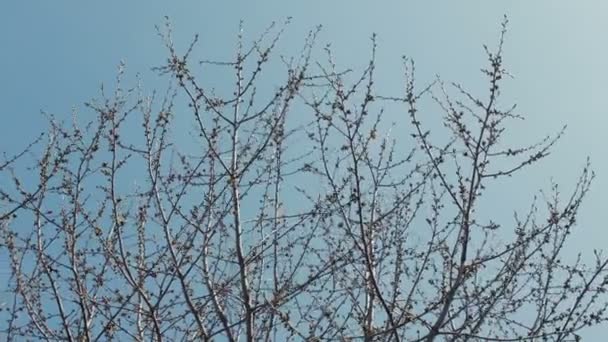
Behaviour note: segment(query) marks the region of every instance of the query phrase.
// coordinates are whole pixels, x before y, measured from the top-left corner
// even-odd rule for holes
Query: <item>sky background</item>
[[[41,110],[67,119],[73,108],[83,108],[82,103],[97,95],[101,83],[112,85],[120,61],[126,61],[128,75],[141,74],[145,90],[163,89],[163,81],[149,69],[162,64],[167,55],[153,27],[163,24],[163,16],[169,16],[174,27],[176,44],[183,49],[195,33],[201,34],[198,55],[213,58],[231,55],[234,49],[239,20],[244,19],[246,33],[251,37],[258,35],[271,21],[293,16],[293,22],[279,48],[280,53],[295,54],[301,46],[307,31],[319,24],[324,25],[319,44],[332,43],[339,65],[357,68],[365,64],[370,52],[369,38],[375,31],[379,36],[379,88],[398,96],[402,86],[400,58],[404,54],[415,59],[419,78],[429,80],[437,74],[447,81],[458,81],[474,91],[486,89],[479,71],[486,61],[481,44],[496,45],[502,17],[506,14],[510,21],[505,48],[506,65],[515,78],[506,83],[505,98],[518,104],[519,113],[527,117],[525,124],[516,126],[510,136],[513,142],[531,142],[568,124],[566,135],[557,145],[552,156],[519,176],[499,184],[490,196],[500,202],[488,208],[493,216],[510,217],[514,208],[524,208],[538,188],[548,189],[551,179],[567,187],[573,184],[588,155],[591,159],[597,178],[581,212],[579,228],[572,241],[573,250],[588,252],[593,248],[604,248],[608,241],[606,225],[606,194],[608,190],[608,162],[605,151],[608,120],[606,107],[608,66],[607,21],[608,3],[604,0],[563,1],[559,0],[517,1],[358,1],[354,0],[258,1],[125,1],[109,0],[96,2],[74,1],[29,1],[3,0],[0,5],[0,150],[11,152],[23,147],[47,126]],[[598,340],[603,327],[584,335],[591,340]]]

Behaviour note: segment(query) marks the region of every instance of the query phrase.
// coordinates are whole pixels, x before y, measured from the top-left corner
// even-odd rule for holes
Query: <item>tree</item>
[[[360,72],[338,69],[329,47],[325,47],[326,62],[315,62],[317,29],[310,33],[296,58],[281,57],[285,70],[282,82],[274,77],[272,87],[265,86],[262,77],[285,28],[273,25],[250,45],[240,36],[233,60],[192,62],[197,39],[181,54],[172,42],[170,24],[158,30],[170,56],[164,65],[154,69],[169,79],[165,97],[143,96],[140,87],[124,88],[121,67],[115,91],[85,105],[94,115],[83,124],[81,114],[66,124],[49,115],[49,129],[39,139],[0,165],[3,176],[0,219],[1,245],[10,265],[8,287],[13,299],[3,306],[1,330],[8,340],[32,339],[82,341],[115,340],[210,340],[471,341],[574,341],[583,328],[606,321],[607,258],[598,250],[592,264],[564,260],[564,248],[575,225],[578,210],[594,176],[587,161],[571,194],[564,197],[556,184],[510,222],[497,223],[479,210],[488,186],[529,167],[547,156],[562,132],[526,147],[507,147],[504,141],[511,121],[523,118],[499,101],[502,82],[509,75],[503,64],[502,51],[507,22],[505,18],[497,50],[486,49],[489,66],[481,71],[488,80],[488,94],[478,97],[457,83],[447,84],[440,79],[419,88],[415,82],[414,62],[404,57],[404,87],[398,96],[381,94],[375,86],[375,35],[369,64]],[[432,99],[443,112],[443,132],[431,134],[418,111],[420,99]],[[409,134],[400,131],[392,139],[383,109],[400,112]],[[205,72],[217,67],[231,80],[231,90],[210,86]],[[193,127],[190,139],[174,129],[174,123],[187,117]],[[37,155],[32,166],[25,160],[31,155]]]

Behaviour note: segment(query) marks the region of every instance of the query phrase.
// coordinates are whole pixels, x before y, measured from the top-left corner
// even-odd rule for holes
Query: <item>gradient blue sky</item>
[[[41,110],[67,118],[73,107],[81,108],[83,102],[97,95],[100,83],[112,84],[118,63],[124,59],[129,74],[142,73],[145,89],[150,90],[160,85],[160,81],[149,68],[162,64],[166,54],[154,28],[167,14],[174,24],[177,45],[184,47],[195,32],[200,34],[203,54],[210,58],[232,54],[239,19],[244,19],[246,29],[252,36],[260,32],[269,22],[293,16],[293,23],[280,47],[286,53],[295,53],[301,45],[306,31],[318,24],[324,25],[321,43],[332,43],[340,65],[360,67],[369,55],[369,36],[375,31],[379,36],[379,60],[385,68],[378,83],[388,91],[397,94],[401,86],[401,70],[395,71],[401,55],[405,54],[415,59],[421,79],[430,79],[437,73],[444,79],[458,81],[474,89],[485,89],[478,71],[485,61],[482,44],[495,45],[503,14],[508,15],[510,22],[505,54],[507,66],[515,77],[504,91],[508,99],[518,103],[520,113],[528,116],[525,125],[518,125],[512,136],[513,141],[530,142],[567,124],[567,134],[556,147],[554,154],[540,165],[496,188],[493,197],[502,202],[493,209],[500,216],[510,218],[512,211],[502,212],[503,208],[519,207],[528,201],[537,189],[548,188],[550,178],[566,185],[573,184],[586,156],[590,156],[598,176],[582,212],[579,231],[574,237],[573,246],[584,251],[605,247],[608,240],[605,217],[608,186],[608,161],[605,156],[605,133],[608,122],[606,106],[608,67],[607,21],[608,2],[604,0],[563,1],[559,0],[465,1],[357,1],[353,0],[259,1],[204,1],[200,0],[158,1],[30,1],[2,0],[0,6],[0,151],[14,151],[23,146],[46,127]]]

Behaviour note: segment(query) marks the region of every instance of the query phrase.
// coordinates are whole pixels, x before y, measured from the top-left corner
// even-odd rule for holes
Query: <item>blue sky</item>
[[[358,1],[354,0],[260,1],[123,1],[111,0],[95,2],[73,1],[23,1],[5,0],[0,3],[0,146],[3,151],[14,151],[35,137],[46,126],[40,110],[68,118],[72,108],[83,108],[82,103],[97,95],[100,83],[112,84],[120,60],[126,61],[128,75],[141,74],[147,91],[163,85],[149,68],[162,64],[166,54],[154,28],[168,15],[175,26],[176,44],[183,48],[195,32],[201,35],[201,55],[211,58],[225,56],[233,51],[239,20],[244,18],[246,31],[253,37],[272,21],[292,16],[293,22],[279,50],[291,54],[301,45],[306,32],[318,24],[323,24],[322,43],[332,43],[339,63],[344,66],[362,66],[369,55],[369,36],[375,31],[379,36],[380,86],[388,92],[398,92],[401,86],[400,56],[405,54],[415,59],[421,79],[432,79],[436,73],[446,80],[458,81],[474,90],[485,89],[478,71],[485,61],[482,44],[495,45],[503,13],[509,16],[510,22],[506,45],[506,65],[515,77],[505,88],[506,98],[517,103],[520,113],[528,116],[525,124],[516,126],[512,136],[513,142],[531,142],[568,124],[568,130],[551,157],[522,175],[499,185],[492,196],[515,208],[528,201],[537,189],[548,188],[550,178],[567,186],[573,182],[588,155],[598,176],[581,214],[580,231],[574,236],[573,245],[583,251],[606,246],[605,194],[608,190],[608,161],[605,157],[605,135],[608,119],[605,102],[608,88],[608,47],[606,43],[608,2],[599,0],[564,1],[560,0],[514,1]],[[510,217],[512,213],[496,212],[504,217]]]

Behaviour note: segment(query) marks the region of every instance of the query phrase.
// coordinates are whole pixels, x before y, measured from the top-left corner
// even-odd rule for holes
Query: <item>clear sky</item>
[[[97,95],[100,83],[112,84],[118,62],[126,61],[128,74],[142,73],[145,89],[152,90],[160,81],[149,68],[162,64],[166,54],[154,28],[167,15],[174,24],[177,45],[183,47],[195,32],[200,34],[203,51],[210,58],[231,54],[239,20],[244,19],[247,32],[254,36],[272,21],[293,17],[293,23],[279,50],[293,54],[303,41],[304,33],[318,24],[324,25],[321,43],[332,43],[340,65],[360,67],[369,55],[369,36],[374,32],[379,35],[379,60],[385,67],[378,84],[396,95],[401,88],[401,70],[395,70],[403,53],[415,59],[420,77],[428,80],[438,73],[443,79],[458,81],[475,89],[483,89],[479,69],[485,62],[482,44],[496,45],[500,22],[505,13],[510,19],[506,48],[506,65],[515,77],[504,91],[507,98],[518,103],[519,112],[528,118],[525,125],[519,125],[511,138],[516,142],[531,142],[568,124],[568,130],[551,157],[531,169],[524,175],[496,187],[493,197],[514,208],[528,201],[537,189],[548,188],[550,178],[565,185],[572,185],[588,155],[598,176],[581,213],[579,231],[574,237],[573,246],[583,251],[607,246],[608,236],[605,217],[608,182],[608,162],[605,151],[606,143],[608,83],[607,0],[564,1],[560,0],[460,1],[407,1],[310,0],[222,1],[185,0],[173,1],[30,1],[2,0],[0,7],[0,151],[14,151],[35,137],[45,126],[40,110],[67,118],[73,107],[82,108],[82,103]],[[512,212],[501,212],[497,214],[508,218]],[[592,331],[589,340],[599,340]]]

